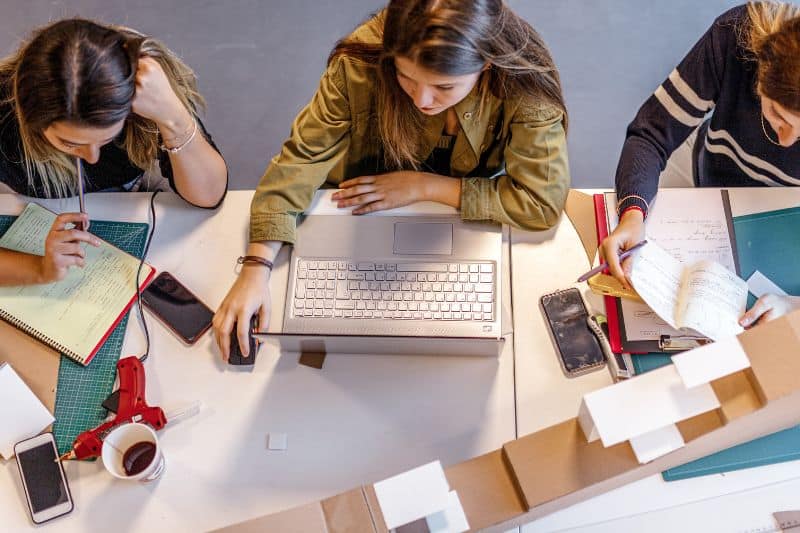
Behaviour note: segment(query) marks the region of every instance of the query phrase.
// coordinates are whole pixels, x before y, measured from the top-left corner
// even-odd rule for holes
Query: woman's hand
[[[192,126],[192,118],[190,113],[183,105],[173,89],[163,69],[156,59],[148,57],[141,57],[138,62],[136,77],[136,90],[132,105],[134,113],[157,123],[165,140],[182,135]]]
[[[251,318],[257,311],[259,315],[258,324],[260,329],[266,329],[270,316],[269,270],[260,265],[244,264],[237,279],[217,311],[212,322],[215,338],[220,349],[223,360],[227,361],[230,354],[230,336],[235,322],[238,330],[234,333],[238,336],[239,345],[243,356],[249,356],[249,327]]]
[[[631,288],[630,277],[632,257],[626,258],[621,265],[618,257],[620,253],[634,246],[644,238],[645,230],[643,213],[636,209],[630,209],[624,213],[615,229],[602,243],[600,249],[600,257],[607,262],[611,274],[627,288]]]
[[[800,297],[792,296],[781,296],[774,294],[767,294],[759,299],[741,318],[739,322],[741,326],[748,327],[758,322],[772,320],[795,310],[800,309]]]
[[[426,187],[427,181],[437,178],[420,172],[410,171],[396,171],[385,174],[374,176],[363,176],[347,180],[339,184],[340,190],[332,195],[332,199],[336,201],[339,208],[354,207],[352,214],[357,215],[405,206],[417,202],[430,199]]]
[[[82,223],[87,230],[89,225],[88,215],[84,213],[65,213],[57,216],[45,240],[45,255],[40,258],[39,279],[40,283],[48,283],[62,280],[68,273],[70,266],[85,267],[85,251],[81,243],[87,243],[95,247],[100,245],[99,239],[86,231],[78,229]]]

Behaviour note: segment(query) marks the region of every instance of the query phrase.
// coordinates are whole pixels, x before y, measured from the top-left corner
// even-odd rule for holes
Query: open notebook
[[[85,245],[85,268],[72,268],[63,280],[51,284],[4,287],[0,287],[0,317],[75,361],[84,365],[88,363],[136,299],[137,290],[135,282],[139,263],[138,259],[102,240],[99,247]],[[0,247],[43,256],[45,240],[57,214],[31,202],[0,240]],[[145,264],[142,268],[140,287],[144,287],[156,272],[152,267]]]
[[[732,239],[730,205],[727,191],[707,188],[693,189],[661,189],[649,213],[646,226],[647,239],[661,246],[673,257],[682,263],[691,264],[706,260],[718,263],[733,273],[738,273],[737,256]],[[612,350],[616,352],[644,353],[670,350],[670,346],[686,349],[690,347],[682,344],[683,339],[689,342],[696,338],[684,331],[677,329],[661,318],[645,302],[606,297],[606,305]],[[616,196],[612,193],[595,196],[598,237],[600,241],[615,228],[618,222],[616,211]]]

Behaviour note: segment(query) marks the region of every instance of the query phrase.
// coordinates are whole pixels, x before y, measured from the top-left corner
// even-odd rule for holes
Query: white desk
[[[565,530],[608,532],[631,531],[665,532],[684,531],[767,531],[759,528],[774,527],[771,512],[798,508],[797,491],[800,486],[800,460],[762,467],[665,483],[660,475],[652,476],[550,515],[523,527],[525,533]],[[523,436],[576,416],[582,395],[612,382],[606,370],[571,379],[565,377],[557,360],[538,301],[542,294],[571,286],[579,286],[589,306],[600,311],[604,309],[601,298],[591,293],[586,285],[573,283],[589,266],[578,236],[568,218],[564,215],[558,227],[548,232],[536,233],[512,230],[512,293],[514,308],[516,386],[518,435]],[[793,188],[731,191],[733,216],[800,205],[800,190]]]
[[[296,359],[261,350],[252,373],[223,365],[208,334],[192,348],[185,347],[150,315],[151,355],[145,364],[148,403],[166,408],[199,399],[204,407],[198,416],[165,428],[160,434],[168,467],[161,479],[149,485],[116,480],[106,473],[100,463],[66,463],[76,510],[46,527],[54,531],[199,531],[218,527],[323,498],[383,478],[438,458],[447,466],[493,450],[515,437],[514,385],[512,343],[507,341],[501,358],[328,356],[321,371],[298,365]],[[157,196],[157,227],[148,259],[159,271],[170,270],[211,307],[216,308],[235,279],[235,259],[245,249],[251,192],[232,191],[218,212],[192,209],[170,193]],[[32,529],[14,460],[0,463],[0,530],[11,531]],[[149,194],[104,194],[88,195],[87,208],[93,219],[147,221]],[[287,266],[284,259],[277,264],[272,283],[273,321],[280,321]],[[141,354],[145,343],[137,319],[132,314],[122,355]],[[266,450],[266,433],[288,433],[288,451],[276,452]],[[0,213],[18,213],[24,204],[11,195],[0,195]],[[77,211],[76,200],[43,202],[56,211]]]

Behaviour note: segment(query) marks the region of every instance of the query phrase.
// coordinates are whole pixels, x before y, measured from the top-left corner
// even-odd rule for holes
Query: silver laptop
[[[412,338],[418,347],[424,338],[477,339],[500,341],[501,336],[501,304],[502,242],[501,226],[489,223],[465,222],[456,216],[375,216],[365,217],[326,215],[312,215],[303,218],[298,227],[297,242],[292,252],[283,327],[283,333],[299,334],[351,336],[363,338],[382,337]],[[418,349],[393,353],[425,353]],[[390,342],[391,349],[398,349],[396,342]],[[362,353],[357,346],[353,346],[353,353]]]

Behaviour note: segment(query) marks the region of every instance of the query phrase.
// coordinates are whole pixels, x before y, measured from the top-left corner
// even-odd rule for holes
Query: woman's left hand
[[[767,294],[759,299],[742,317],[739,322],[744,328],[752,325],[759,321],[769,321],[791,312],[800,308],[800,297],[792,296],[781,296],[773,294]]]
[[[188,111],[183,105],[175,93],[164,71],[158,61],[149,57],[140,57],[138,63],[136,77],[136,90],[132,105],[133,113],[156,122],[159,126],[163,124],[184,126],[191,123],[191,117]]]
[[[336,201],[339,208],[354,207],[352,214],[357,215],[405,206],[420,201],[428,199],[425,186],[425,175],[419,172],[411,171],[396,171],[380,175],[372,176],[363,176],[344,181],[339,184],[340,190],[332,195],[332,199]]]

